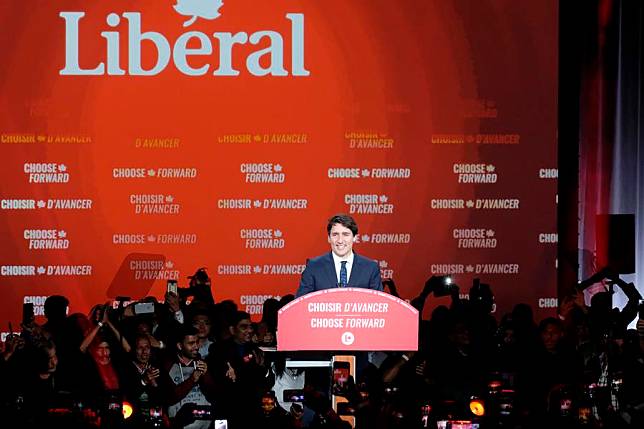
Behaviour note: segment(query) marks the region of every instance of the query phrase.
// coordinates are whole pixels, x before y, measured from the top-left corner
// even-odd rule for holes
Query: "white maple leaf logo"
[[[388,201],[388,197],[385,195],[380,195],[379,199],[381,203],[386,203]]]
[[[44,266],[39,266],[37,269],[37,273],[40,274],[40,275],[45,274],[46,271]]]
[[[261,273],[261,267],[259,265],[255,265],[253,269],[253,272],[256,273]]]
[[[64,172],[67,170],[67,166],[64,164],[60,164],[58,167],[59,171]]]
[[[282,233],[281,230],[278,229],[274,231],[275,238],[276,237],[282,237]]]
[[[174,197],[171,195],[167,195],[165,198],[166,202],[168,203],[172,203],[174,201]]]
[[[362,237],[363,242],[369,242],[370,240],[370,235],[366,234],[363,234]]]
[[[468,200],[466,203],[466,207],[469,208],[473,208],[474,206],[474,202],[472,200]]]
[[[174,268],[174,264],[171,260],[167,260],[165,264],[166,268],[170,269]]]
[[[363,169],[362,172],[362,176],[365,177],[370,177],[370,171],[367,169]]]
[[[254,207],[256,208],[260,208],[262,204],[260,200],[255,200],[253,203]]]
[[[157,174],[156,173],[154,169],[147,169],[149,170],[147,172],[148,176],[153,177]]]
[[[387,268],[388,266],[388,264],[386,260],[382,260],[379,262],[379,266],[382,268]]]
[[[58,233],[59,238],[66,238],[67,234],[66,231],[62,230],[61,229]]]
[[[37,137],[37,141],[40,142],[42,142],[46,140],[46,137],[43,135],[38,135]]]
[[[44,208],[46,204],[45,201],[41,200],[40,199],[37,203],[38,208]]]
[[[190,26],[195,22],[197,18],[201,18],[211,20],[218,18],[220,15],[219,10],[223,5],[223,0],[178,0],[174,8],[177,13],[186,16],[192,16],[189,20],[183,23],[184,27]]]
[[[486,170],[489,172],[494,172],[495,170],[495,166],[491,164],[489,164],[488,166],[487,164]]]
[[[470,273],[474,271],[474,269],[473,265],[467,265],[465,269],[466,271],[466,272]]]
[[[276,164],[274,167],[275,172],[281,172],[283,167],[279,164]]]
[[[156,241],[156,237],[153,235],[149,235],[148,234],[147,239],[150,242],[154,242]]]
[[[489,237],[494,237],[495,233],[495,231],[491,229],[488,229],[486,232],[486,236]]]

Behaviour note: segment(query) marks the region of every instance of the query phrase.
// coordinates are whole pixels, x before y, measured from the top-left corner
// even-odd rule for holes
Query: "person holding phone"
[[[358,254],[353,251],[353,245],[357,240],[358,227],[355,221],[351,216],[344,214],[337,214],[330,218],[327,224],[327,239],[332,251],[309,260],[302,274],[299,287],[296,293],[296,298],[311,292],[338,287],[350,287],[365,288],[383,291],[383,287],[378,264],[374,261]]]
[[[170,405],[168,409],[168,415],[171,419],[175,419],[184,404],[192,403],[196,405],[209,407],[213,405],[210,400],[215,394],[216,384],[208,365],[199,354],[198,331],[192,326],[187,324],[182,326],[174,341],[175,355],[164,362],[162,366],[163,370],[158,380],[163,396]],[[208,429],[212,421],[197,419],[184,427],[190,429]]]

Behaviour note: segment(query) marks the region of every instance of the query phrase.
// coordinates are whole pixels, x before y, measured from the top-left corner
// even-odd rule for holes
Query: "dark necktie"
[[[340,276],[340,287],[346,287],[348,283],[347,274],[347,269],[346,267],[347,261],[341,261]]]

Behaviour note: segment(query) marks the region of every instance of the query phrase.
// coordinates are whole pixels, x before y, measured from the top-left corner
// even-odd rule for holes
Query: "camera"
[[[168,293],[172,293],[176,295],[178,295],[178,281],[173,279],[169,279],[168,281],[167,279],[167,291]]]
[[[152,302],[139,302],[141,303],[136,303],[134,306],[134,313],[138,315],[143,314],[150,314],[154,313],[155,309],[154,303]]]

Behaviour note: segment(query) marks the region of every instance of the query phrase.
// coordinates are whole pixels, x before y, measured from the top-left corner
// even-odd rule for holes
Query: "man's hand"
[[[151,347],[156,348],[162,348],[162,343],[151,334],[148,334],[148,337]]]
[[[207,365],[205,361],[200,360],[195,362],[196,368],[192,375],[193,380],[196,382],[201,378],[201,376],[207,372]]]
[[[620,280],[620,276],[619,275],[616,271],[609,267],[606,267],[599,272],[603,274],[603,277],[616,282]]]
[[[103,308],[103,312],[102,323],[105,324],[109,323],[109,312],[111,309],[109,303],[106,303]]]
[[[427,362],[425,359],[422,359],[415,367],[415,374],[421,377],[423,377],[425,373]]]
[[[229,362],[226,362],[228,367],[228,368],[225,375],[228,378],[233,382],[237,381],[236,380],[236,374],[234,370],[234,369]]]
[[[156,379],[160,376],[160,372],[158,368],[149,367],[144,374],[143,379],[145,383],[154,386],[158,385],[157,384]]]
[[[292,417],[296,420],[301,420],[304,415],[304,410],[302,406],[301,405],[294,402],[291,406],[290,409],[290,413]]]
[[[9,360],[15,351],[19,350],[23,348],[25,343],[24,339],[19,336],[15,334],[12,334],[7,336],[5,344],[5,349],[2,355],[5,361]]]
[[[169,306],[170,310],[174,313],[178,312],[180,309],[179,299],[177,295],[175,293],[171,292],[166,292],[165,297],[165,303]]]

